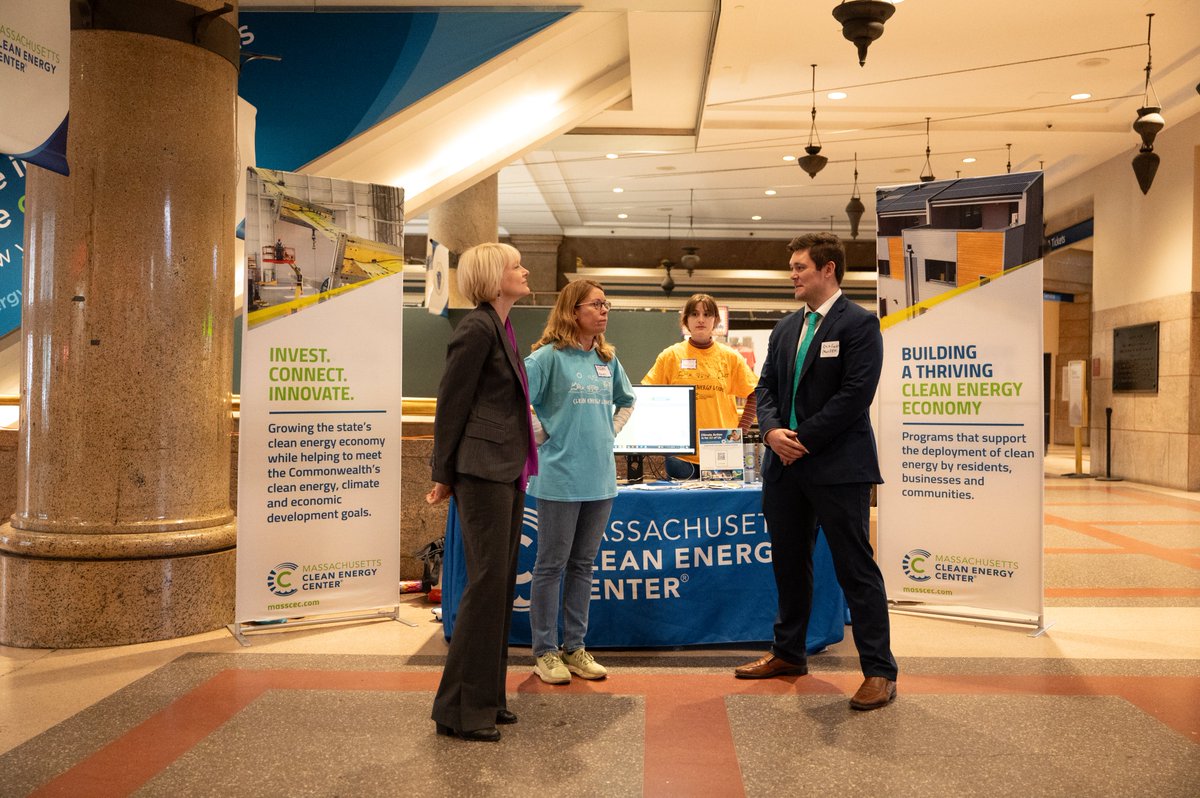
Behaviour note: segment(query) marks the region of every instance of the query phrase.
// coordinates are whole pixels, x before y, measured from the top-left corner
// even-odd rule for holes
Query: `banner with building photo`
[[[880,462],[885,482],[878,487],[878,557],[890,600],[945,613],[1043,623],[1043,516],[1042,261],[1021,265],[1041,233],[1041,173],[916,185],[879,192],[880,299],[885,355],[878,396]]]
[[[68,0],[0,0],[0,96],[3,105],[0,115],[0,153],[10,155],[64,175],[68,174],[66,143],[69,97],[70,16]]]
[[[251,168],[247,180],[246,225],[247,279],[242,354],[239,474],[239,524],[236,613],[238,623],[397,606],[399,582],[403,264],[403,194],[401,189]]]

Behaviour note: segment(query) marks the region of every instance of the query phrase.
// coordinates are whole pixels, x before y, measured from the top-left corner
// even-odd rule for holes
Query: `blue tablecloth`
[[[621,488],[596,562],[587,643],[589,647],[654,647],[770,641],[777,608],[777,595],[770,562],[771,546],[761,508],[761,489],[755,486],[737,489],[678,489],[650,490]],[[814,602],[806,643],[810,654],[843,639],[846,607],[824,536],[819,536],[814,554]],[[514,645],[530,645],[529,602],[531,575],[536,553],[537,515],[535,498],[527,497],[510,642]],[[442,576],[442,604],[445,639],[452,635],[459,600],[466,583],[466,567],[457,512],[452,502],[448,515]]]

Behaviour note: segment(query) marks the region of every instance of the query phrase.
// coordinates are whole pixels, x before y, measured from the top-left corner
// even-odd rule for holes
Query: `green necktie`
[[[807,314],[805,330],[797,352],[794,373],[791,414],[789,428],[795,430],[798,425],[796,414],[795,405],[801,371],[816,328],[821,318],[820,314],[814,311]]]

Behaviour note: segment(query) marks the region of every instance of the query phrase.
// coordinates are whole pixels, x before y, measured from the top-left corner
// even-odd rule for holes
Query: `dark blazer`
[[[882,368],[883,348],[878,318],[842,295],[835,302],[813,337],[803,363],[796,405],[798,440],[810,451],[790,466],[812,484],[882,483],[869,413]],[[788,428],[792,403],[794,364],[804,319],[802,310],[783,318],[772,331],[756,394],[759,427],[764,437],[772,428]],[[762,477],[770,483],[779,479],[784,467],[777,455],[767,446]]]
[[[433,481],[453,486],[459,473],[497,482],[513,482],[520,476],[529,453],[530,413],[521,380],[524,370],[523,360],[512,350],[503,323],[492,306],[485,302],[468,313],[454,330],[449,341],[445,365],[438,392],[434,429]]]

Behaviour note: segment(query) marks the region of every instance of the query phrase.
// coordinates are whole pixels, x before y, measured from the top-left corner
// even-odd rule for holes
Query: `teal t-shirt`
[[[606,363],[594,352],[571,347],[560,350],[545,344],[526,358],[530,401],[548,438],[538,448],[538,474],[530,479],[527,492],[537,498],[558,501],[590,501],[616,497],[613,416],[616,408],[633,406],[635,399],[631,383],[616,357]]]

